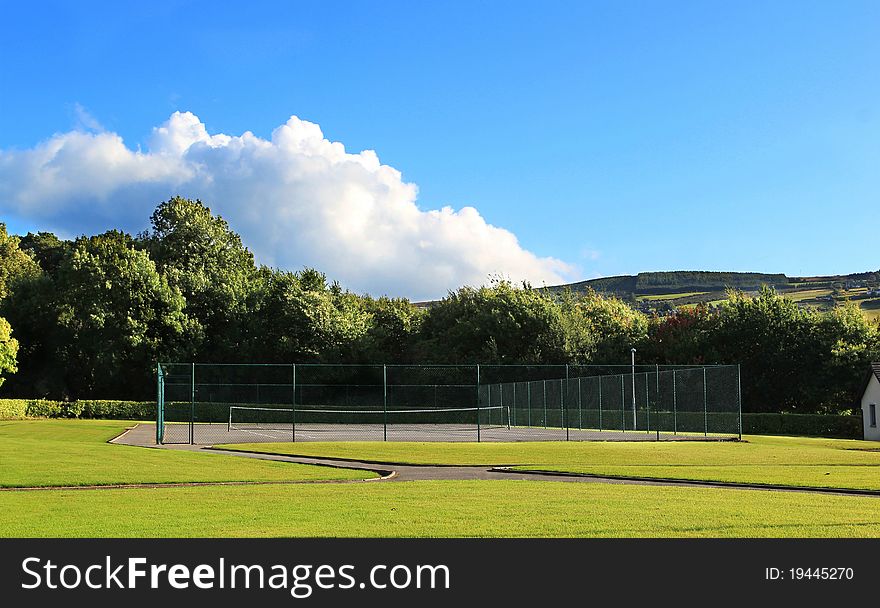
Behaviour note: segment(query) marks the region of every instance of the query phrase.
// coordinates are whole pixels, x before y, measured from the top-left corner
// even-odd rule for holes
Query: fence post
[[[625,423],[626,419],[625,406],[625,398],[624,375],[621,373],[620,378],[621,414],[621,431],[625,433]]]
[[[477,411],[476,409],[477,425],[477,442],[481,442],[480,403],[480,366],[478,363],[476,366],[476,403]],[[489,397],[491,400],[491,386],[488,387],[489,393]]]
[[[561,386],[560,397],[561,395],[562,419],[562,423],[565,429],[566,437],[566,441],[569,441],[569,424],[568,424],[565,400],[565,394],[569,387],[569,367],[566,363],[565,370],[565,377],[564,386]]]
[[[737,364],[737,392],[738,414],[738,439],[741,440],[743,428],[742,427],[742,406],[741,383],[741,364]]]
[[[515,427],[517,421],[515,420],[516,414],[517,401],[516,396],[516,389],[517,383],[516,380],[513,384],[513,423]],[[510,414],[510,408],[508,411],[508,423],[510,424],[511,417]]]
[[[602,406],[602,376],[596,376],[598,383],[598,392],[599,414],[599,431],[601,432],[603,429]]]
[[[503,408],[503,391],[504,383],[499,383],[499,400],[498,407]],[[492,420],[492,411],[490,408],[487,412],[487,423],[491,428]],[[503,409],[501,410],[503,413]]]
[[[581,382],[581,378],[579,375],[578,380],[578,402],[579,424],[579,429],[583,429],[582,422],[582,397],[581,393],[582,391]]]
[[[193,361],[191,369],[191,404],[190,429],[190,445],[194,444],[194,414],[195,392],[195,364]]]
[[[542,380],[543,392],[543,416],[544,428],[547,429],[547,407],[546,384],[546,379]]]
[[[527,426],[531,428],[532,424],[531,423],[531,386],[532,382],[528,380],[527,385]]]
[[[296,424],[296,366],[295,362],[292,366],[292,441],[295,442]]]
[[[659,381],[659,364],[655,364],[655,408],[657,411],[657,420],[654,422],[659,434],[659,430],[661,418],[660,414],[661,408],[660,388]]]
[[[649,381],[649,373],[646,371],[645,376],[646,406],[647,433],[650,433],[650,404],[648,383]]]
[[[702,370],[703,372],[703,390],[704,412],[704,436],[707,436],[708,432],[707,404],[707,400],[706,367],[704,366]]]
[[[387,365],[383,364],[383,441],[387,441]]]
[[[676,371],[678,370],[673,369],[673,407],[673,430],[674,434],[677,434],[677,399],[676,376]]]
[[[162,444],[164,437],[164,396],[163,375],[161,363],[157,363],[157,411],[156,434],[156,444]]]

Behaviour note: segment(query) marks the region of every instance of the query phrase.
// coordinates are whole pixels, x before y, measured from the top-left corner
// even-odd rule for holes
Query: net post
[[[229,409],[228,414],[227,429],[227,433],[231,433],[231,427],[233,408],[234,410],[235,406],[230,406]]]
[[[702,369],[703,375],[703,391],[704,413],[704,436],[707,436],[708,432],[707,402],[706,368],[704,365]]]
[[[157,397],[156,430],[156,444],[162,444],[164,436],[164,391],[162,365],[160,361],[157,365]]]
[[[673,374],[672,378],[673,382],[673,434],[677,436],[677,397],[676,374],[677,369],[673,368],[672,372]]]
[[[476,363],[476,407],[477,429],[477,442],[481,442],[480,414],[480,365]],[[489,386],[489,396],[491,400],[491,386]]]
[[[290,405],[291,412],[290,417],[290,427],[291,441],[296,444],[296,363],[291,363],[290,368],[291,366]]]
[[[565,394],[568,389],[569,381],[569,367],[567,363],[565,366],[565,375],[564,386],[561,386],[560,396],[561,400],[562,416],[562,425],[565,427],[566,441],[569,441],[569,427],[566,414]]]
[[[194,444],[194,430],[195,386],[195,364],[193,361],[191,369],[191,405],[189,430],[190,432],[190,445]]]
[[[387,365],[383,363],[383,441],[387,441],[387,373]]]
[[[508,406],[507,409],[507,428],[509,431],[511,426],[510,419],[510,406]]]
[[[742,441],[742,406],[741,383],[741,364],[737,364],[737,394],[738,416],[738,439]]]

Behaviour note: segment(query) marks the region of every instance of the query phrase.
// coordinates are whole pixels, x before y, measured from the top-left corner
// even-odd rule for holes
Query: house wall
[[[864,439],[869,440],[880,441],[880,382],[873,374],[861,400],[864,428]],[[871,427],[870,422],[870,404],[875,404],[877,412],[878,423],[876,427]]]

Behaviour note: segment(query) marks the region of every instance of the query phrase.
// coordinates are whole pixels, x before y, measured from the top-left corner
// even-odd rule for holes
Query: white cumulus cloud
[[[114,227],[140,231],[156,204],[176,194],[200,199],[229,221],[261,263],[291,269],[314,266],[352,290],[421,299],[438,297],[459,286],[484,284],[492,274],[540,284],[557,284],[574,278],[575,268],[558,259],[538,256],[522,247],[512,232],[489,224],[474,207],[421,210],[417,205],[417,186],[403,181],[400,171],[382,164],[374,151],[347,152],[342,143],[327,141],[318,125],[293,116],[266,140],[248,132],[239,135],[211,134],[193,113],[175,112],[164,124],[154,129],[146,151],[130,149],[117,133],[74,131],[58,134],[30,149],[0,151],[0,210],[66,234],[91,233]]]

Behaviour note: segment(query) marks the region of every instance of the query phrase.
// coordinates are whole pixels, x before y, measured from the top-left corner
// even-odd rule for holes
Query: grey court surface
[[[287,424],[244,426],[231,426],[225,423],[196,423],[191,426],[185,423],[165,423],[164,444],[190,443],[197,444],[242,443],[301,441],[401,441],[424,442],[476,442],[573,441],[709,441],[732,440],[731,436],[639,431],[562,429],[558,428],[493,426],[480,428],[479,432],[474,425],[415,424],[390,424],[386,427],[380,424],[303,424],[295,426]]]

